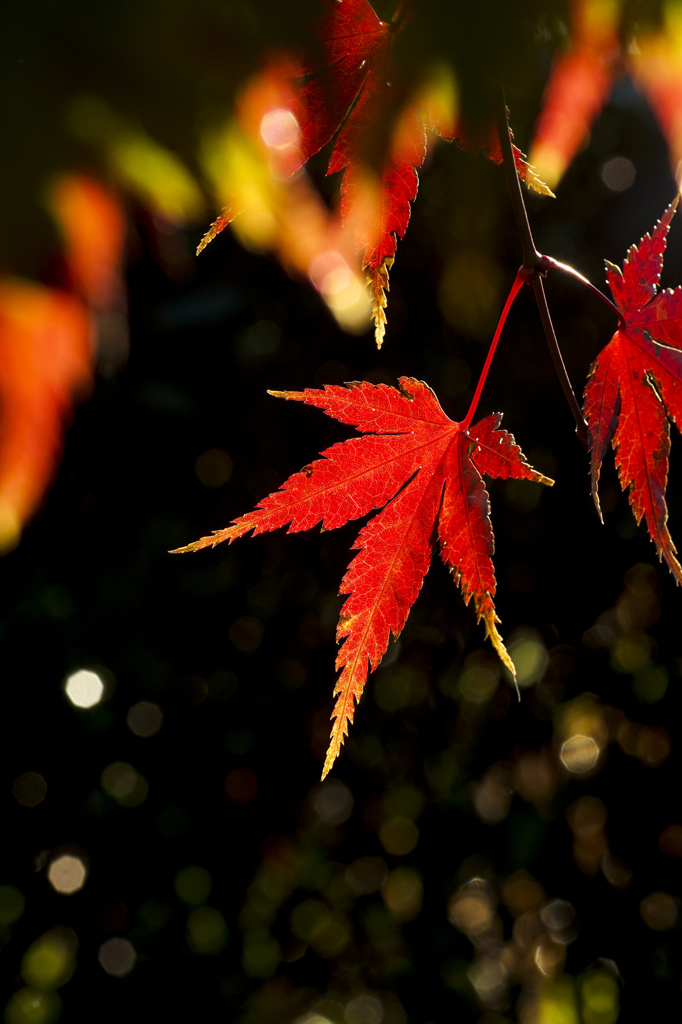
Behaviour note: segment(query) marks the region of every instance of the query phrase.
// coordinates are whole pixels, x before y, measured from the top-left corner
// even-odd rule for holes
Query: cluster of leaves
[[[435,63],[416,77],[402,74],[400,45],[425,16],[422,10],[401,2],[390,22],[382,20],[366,0],[334,0],[323,5],[314,41],[302,53],[278,55],[242,91],[234,115],[206,146],[204,167],[224,208],[199,248],[231,222],[249,245],[274,249],[290,271],[308,276],[346,328],[363,329],[361,273],[367,276],[377,345],[385,338],[388,275],[409,220],[428,146],[436,136],[504,163],[517,213],[523,208],[517,176],[541,193],[552,194],[542,177],[554,186],[582,141],[616,77],[624,71],[643,86],[667,136],[673,161],[682,151],[674,112],[682,84],[675,53],[678,31],[672,4],[664,6],[664,26],[640,31],[634,46],[616,5],[594,0],[573,0],[570,43],[554,64],[531,152],[538,174],[511,142],[508,128],[488,103],[493,87],[485,92],[477,120],[463,116],[453,64]],[[367,384],[278,394],[315,406],[360,430],[364,436],[335,446],[232,526],[180,550],[190,550],[287,525],[294,532],[322,522],[326,529],[381,509],[362,531],[340,591],[349,596],[340,614],[336,718],[325,773],[338,753],[369,671],[377,667],[392,635],[399,635],[429,564],[431,545],[437,535],[443,556],[505,665],[515,672],[497,628],[492,528],[483,476],[550,482],[530,467],[496,413],[472,424],[497,342],[513,300],[526,280],[542,293],[540,277],[560,264],[535,252],[529,228],[523,238],[524,265],[510,292],[471,406],[462,421],[449,419],[426,384],[401,377],[401,390]],[[61,431],[73,395],[88,385],[98,322],[124,307],[120,278],[124,232],[123,215],[114,195],[90,180],[71,178],[54,190],[53,210],[64,233],[68,287],[59,291],[6,280],[0,294],[0,337],[3,432],[0,444],[0,543],[11,548],[53,475]],[[607,275],[619,317],[619,329],[592,366],[579,425],[589,436],[595,504],[601,463],[610,443],[616,449],[616,466],[638,522],[644,517],[658,553],[679,583],[682,573],[668,529],[666,503],[670,419],[679,424],[680,344],[677,315],[680,291],[657,293],[673,203],[652,233],[631,249],[622,272],[609,265]],[[164,151],[91,98],[70,111],[75,133],[91,143],[101,133],[111,174],[157,215],[177,224],[202,214],[203,198],[193,179]],[[342,172],[339,213],[330,213],[312,187],[302,166],[330,143],[327,174]]]
[[[477,617],[512,677],[515,669],[496,626],[492,530],[483,475],[553,483],[529,466],[511,435],[500,429],[500,414],[471,424],[505,317],[523,282],[560,264],[538,256],[528,235],[525,264],[512,288],[469,412],[461,423],[449,420],[426,384],[402,377],[401,390],[364,383],[276,395],[314,405],[367,435],[335,446],[232,525],[179,550],[190,551],[287,525],[292,533],[321,524],[328,530],[380,508],[353,545],[359,550],[340,586],[347,596],[336,633],[340,648],[331,740],[324,767],[323,778],[337,756],[368,676],[385,654],[391,635],[399,636],[428,568],[434,535],[467,603],[473,597]],[[381,344],[385,326],[385,289],[398,238],[404,235],[417,189],[417,172],[425,156],[426,127],[449,139],[466,137],[453,119],[434,112],[436,100],[423,91],[420,106],[410,102],[396,110],[389,88],[391,43],[406,18],[401,7],[392,26],[379,20],[366,0],[345,0],[332,6],[320,30],[326,66],[291,96],[289,107],[277,113],[290,126],[280,168],[292,173],[336,135],[327,173],[342,170],[341,216],[355,225],[355,239],[373,294],[377,344]],[[668,416],[677,421],[682,365],[678,319],[682,291],[657,293],[667,232],[677,204],[675,200],[650,236],[630,250],[623,273],[609,265],[607,277],[619,312],[620,328],[594,363],[585,392],[585,412],[591,455],[593,496],[599,511],[597,487],[601,464],[609,442],[616,449],[618,470],[638,523],[644,515],[651,537],[679,583],[682,573],[667,526]],[[508,171],[547,192],[516,148],[509,148]],[[372,144],[381,123],[392,126],[379,171],[372,170]],[[493,133],[489,153],[499,163],[505,147]],[[237,212],[229,208],[208,234],[212,238]],[[550,85],[550,99],[555,103],[556,85]],[[554,74],[566,78],[562,64]]]
[[[392,59],[396,37],[411,17],[404,4],[400,5],[391,24],[380,19],[366,0],[345,0],[329,4],[319,27],[322,65],[318,66],[305,59],[278,66],[277,72],[296,76],[304,83],[298,91],[281,85],[277,108],[259,122],[260,132],[270,141],[277,176],[289,177],[333,139],[327,174],[342,172],[340,209],[342,220],[353,224],[356,251],[360,256],[370,290],[377,347],[381,347],[386,328],[386,293],[398,239],[404,236],[410,217],[410,205],[418,193],[418,172],[427,153],[427,130],[449,141],[455,140],[463,147],[484,149],[495,163],[501,163],[502,155],[496,131],[489,125],[471,138],[458,114],[454,82],[447,72],[441,72],[406,97],[391,88],[396,72]],[[552,194],[514,146],[515,165],[526,183],[541,194]],[[234,197],[199,245],[199,251],[244,208]]]

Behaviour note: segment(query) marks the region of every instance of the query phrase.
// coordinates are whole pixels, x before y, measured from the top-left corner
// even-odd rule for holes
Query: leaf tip
[[[372,317],[375,327],[375,343],[380,351],[384,338],[387,321],[385,310],[387,305],[387,298],[386,293],[389,289],[389,273],[394,261],[394,257],[388,255],[375,270],[367,274],[366,281],[371,290],[372,302]]]
[[[196,255],[199,255],[202,251],[234,218],[235,214],[227,207],[221,213],[215,221],[210,226],[202,238],[196,250]]]
[[[287,400],[306,401],[306,391],[302,392],[285,390],[272,390],[268,389],[267,394]]]
[[[170,554],[193,553],[205,547],[209,546],[213,547],[217,542],[213,536],[205,537],[181,547],[169,551]]]
[[[332,730],[330,743],[326,754],[321,777],[321,782],[325,779],[331,770],[336,759],[339,755],[341,746],[344,740],[344,733],[340,726],[340,722],[337,718]]]
[[[556,195],[548,185],[538,177],[531,164],[527,164],[526,175],[525,173],[524,181],[527,186],[537,193],[552,198],[556,198]]]
[[[518,172],[527,187],[538,193],[552,198],[556,198],[555,194],[549,186],[539,177],[531,163],[527,160],[521,151],[514,144],[512,147]],[[513,136],[510,130],[510,136]]]
[[[489,597],[482,605],[479,612],[479,618],[483,618],[486,630],[486,638],[489,638],[498,656],[513,678],[518,698],[520,701],[520,693],[514,665],[497,628],[496,624],[500,621],[496,614],[492,601]]]
[[[211,535],[205,536],[187,545],[169,551],[170,554],[185,553],[192,553],[207,547],[213,548],[226,540],[230,542],[243,534],[243,530],[240,532],[235,526],[231,526],[224,529],[214,531]]]
[[[604,525],[604,521],[598,493],[597,484],[595,483],[592,488],[592,495],[595,507],[601,524]]]

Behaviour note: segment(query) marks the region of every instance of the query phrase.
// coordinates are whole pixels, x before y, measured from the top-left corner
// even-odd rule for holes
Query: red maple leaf
[[[494,546],[489,500],[481,475],[553,483],[529,466],[511,434],[499,428],[501,414],[492,414],[471,427],[448,419],[430,388],[422,382],[403,376],[400,390],[381,384],[358,383],[292,392],[271,393],[318,407],[337,420],[353,425],[365,435],[335,445],[322,453],[322,457],[289,478],[278,491],[265,498],[255,510],[234,521],[232,525],[177,551],[195,551],[254,531],[253,535],[288,525],[288,532],[303,531],[320,523],[329,530],[381,508],[360,533],[353,547],[358,551],[341,584],[340,593],[349,595],[341,610],[336,639],[343,642],[335,666],[341,670],[335,689],[334,723],[323,772],[325,777],[339,752],[368,676],[380,663],[391,637],[400,634],[429,567],[433,541],[437,535],[442,557],[460,586],[466,604],[473,598],[478,621],[483,620],[487,635],[512,675],[515,670],[498,631],[494,600],[496,585],[492,557]]]
[[[418,170],[424,162],[427,145],[426,128],[469,149],[469,143],[452,112],[444,119],[427,104],[398,103],[390,82],[399,75],[391,60],[395,35],[409,20],[400,8],[392,24],[380,20],[367,0],[339,0],[330,4],[319,33],[326,64],[297,95],[294,111],[301,133],[299,141],[301,165],[336,135],[327,173],[344,171],[341,187],[341,214],[344,221],[355,221],[355,243],[372,292],[376,342],[380,348],[386,325],[385,306],[389,271],[394,260],[398,238],[402,239],[410,220],[410,205],[418,193]],[[553,194],[534,174],[518,149],[513,148],[519,172],[529,185],[546,194]],[[492,160],[500,164],[502,157],[495,130],[481,142]]]
[[[676,549],[667,527],[666,492],[670,444],[669,418],[680,427],[682,418],[682,287],[658,291],[668,230],[678,202],[676,197],[652,232],[630,248],[622,270],[607,262],[607,280],[624,320],[592,366],[585,392],[585,415],[590,433],[592,491],[599,514],[598,484],[602,460],[610,441],[616,453],[616,464],[622,488],[627,491],[638,525],[643,515],[660,559],[664,557],[678,584],[682,582],[682,567],[675,556]]]
[[[388,287],[388,273],[394,259],[398,237],[403,238],[410,216],[410,204],[416,197],[418,185],[417,169],[426,156],[426,135],[422,119],[411,108],[396,121],[395,101],[388,87],[394,27],[378,18],[367,0],[347,0],[331,5],[320,30],[326,67],[299,92],[295,110],[301,130],[301,148],[304,161],[316,153],[336,134],[327,174],[344,171],[341,187],[341,211],[343,219],[355,221],[355,242],[372,291],[377,345],[381,346],[386,324],[384,289]],[[387,124],[393,124],[383,166],[377,171],[370,156],[376,155],[377,138],[384,134]]]

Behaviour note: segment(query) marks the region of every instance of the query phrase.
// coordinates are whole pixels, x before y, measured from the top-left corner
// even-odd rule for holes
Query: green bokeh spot
[[[193,865],[184,868],[177,874],[174,885],[176,893],[183,902],[192,906],[198,906],[206,902],[210,892],[212,882],[209,872],[201,866]]]
[[[20,890],[13,886],[9,885],[2,885],[0,888],[0,927],[6,927],[15,923],[21,916],[25,907],[25,900],[23,895]]]
[[[228,937],[228,929],[222,914],[217,909],[208,907],[200,907],[190,913],[187,922],[187,934],[189,943],[195,952],[205,955],[217,954],[224,947]]]
[[[23,988],[13,994],[6,1006],[5,1013],[5,1024],[51,1024],[58,1019],[61,1008],[61,1001],[57,993],[39,991],[32,988]]]
[[[582,1012],[584,1024],[615,1024],[619,1015],[619,997],[618,986],[615,979],[611,975],[601,971],[595,971],[586,978],[582,985],[582,995],[583,1005]]]
[[[74,951],[70,943],[58,935],[46,934],[31,945],[23,957],[21,969],[22,976],[30,987],[41,991],[55,989],[66,983],[72,975],[75,968]]]

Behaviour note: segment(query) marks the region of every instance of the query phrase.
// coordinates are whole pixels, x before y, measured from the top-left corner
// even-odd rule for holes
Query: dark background
[[[166,551],[230,522],[348,430],[317,411],[269,397],[266,390],[413,376],[431,383],[452,419],[463,418],[520,253],[501,169],[443,144],[433,151],[392,274],[385,347],[342,334],[316,294],[265,257],[243,251],[227,231],[198,260],[192,254],[204,224],[174,231],[171,258],[158,259],[164,231],[132,203],[128,266],[131,356],[116,375],[102,376],[72,421],[59,474],[39,515],[1,567],[0,652],[3,680],[0,883],[22,893],[25,910],[1,930],[0,1004],[25,987],[24,954],[42,936],[59,927],[78,942],[73,977],[59,987],[63,1020],[132,1019],[137,1011],[210,1020],[371,1024],[412,1022],[548,1020],[552,1003],[570,1024],[639,1020],[642,1012],[678,1003],[680,988],[680,880],[679,731],[682,599],[617,486],[610,454],[602,476],[603,527],[589,497],[588,464],[553,372],[530,290],[520,296],[510,315],[478,414],[499,410],[535,468],[557,479],[552,491],[495,482],[490,487],[502,632],[512,647],[530,637],[546,668],[518,702],[503,677],[478,704],[461,681],[473,664],[495,679],[495,660],[444,567],[436,559],[403,633],[367,686],[348,740],[328,781],[318,784],[331,715],[339,584],[359,526],[288,537],[282,532],[191,556],[171,557]],[[12,88],[3,115],[12,145],[3,164],[3,267],[54,283],[56,241],[38,201],[40,183],[58,167],[97,168],[97,157],[72,145],[59,120],[60,103],[79,90],[99,92],[190,163],[199,117],[224,105],[268,38],[292,39],[299,27],[275,5],[163,4],[97,6],[13,5],[2,70]],[[659,218],[675,192],[664,143],[642,97],[623,79],[553,200],[527,200],[538,247],[602,284],[604,257],[616,262]],[[615,325],[608,311],[570,278],[550,277],[545,285],[575,391]],[[551,38],[524,77],[513,78],[510,102],[518,142],[527,149],[551,52]],[[564,770],[558,753],[565,737],[592,729],[601,749],[597,766],[581,777]],[[106,700],[88,711],[72,707],[62,688],[69,673],[84,666],[103,673]],[[137,807],[118,802],[102,785],[103,770],[119,761],[132,766],[149,788]],[[47,865],[64,850],[82,858],[89,872],[81,892],[61,895],[48,884]],[[111,936],[129,940],[138,958],[123,978],[105,973],[97,953]],[[229,453],[233,472],[218,488],[201,483],[195,462],[211,450]],[[164,713],[158,734],[139,738],[127,725],[128,710],[144,700]],[[625,192],[609,191],[600,170],[615,155],[631,160],[637,177]],[[669,501],[672,537],[681,535],[680,444],[674,436]],[[29,771],[44,777],[46,797],[32,808],[19,801],[16,781]],[[673,287],[681,278],[682,233],[674,220],[663,280]],[[487,925],[459,927],[456,907],[473,891]],[[453,307],[448,286],[464,266],[472,276],[470,305]],[[386,839],[386,823],[397,818],[418,842],[403,855]],[[188,898],[177,878],[194,865],[211,888]],[[533,963],[542,942],[554,958],[545,975]],[[475,285],[484,281],[492,294],[476,306]],[[323,158],[310,171],[326,191]],[[563,9],[547,7],[547,24]]]

